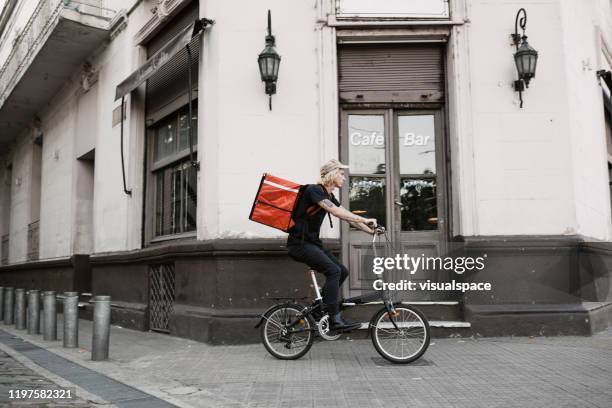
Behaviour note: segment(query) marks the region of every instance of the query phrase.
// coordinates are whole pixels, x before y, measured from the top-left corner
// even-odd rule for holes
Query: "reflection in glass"
[[[435,174],[436,170],[435,151],[435,140],[434,115],[406,115],[398,117],[398,141],[400,160],[400,174]]]
[[[386,219],[385,196],[386,192],[385,179],[381,177],[350,177],[349,194],[349,210],[356,214],[366,218],[374,218],[378,220],[379,225],[386,226]]]
[[[178,152],[189,148],[189,142],[188,113],[186,112],[179,115],[179,141]],[[194,119],[192,122],[192,134],[193,142],[194,146],[197,145],[197,118],[194,113]]]
[[[197,188],[197,175],[196,170],[189,161],[184,161],[176,165],[167,167],[157,172],[156,199],[156,235],[158,236],[182,233],[196,230]]]
[[[436,230],[438,222],[437,213],[436,186],[436,178],[422,178],[418,179],[412,178],[401,178],[400,185],[401,219],[401,231],[413,231]]]
[[[177,113],[172,114],[155,126],[155,144],[154,161],[158,161],[175,155],[189,149],[188,109],[185,107]],[[193,114],[192,127],[194,149],[197,144],[197,101],[194,101],[192,109]]]
[[[348,115],[348,122],[349,165],[351,173],[356,174],[385,174],[385,151],[384,128],[384,115]]]
[[[172,154],[175,152],[176,136],[176,125],[175,121],[167,121],[156,129],[156,139],[155,160],[159,160]]]
[[[189,148],[189,138],[188,117],[188,113],[184,113],[179,115],[178,123],[179,133],[179,144],[178,151]]]

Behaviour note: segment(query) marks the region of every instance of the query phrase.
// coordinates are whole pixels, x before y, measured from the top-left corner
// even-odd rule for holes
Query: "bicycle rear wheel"
[[[278,359],[289,360],[298,359],[307,353],[312,346],[314,337],[314,322],[310,316],[304,316],[293,326],[289,327],[291,323],[295,322],[303,307],[297,304],[283,304],[270,309],[264,316],[264,322],[260,330],[262,341],[268,352]]]
[[[409,363],[415,361],[423,355],[429,346],[430,340],[430,330],[428,322],[426,318],[421,311],[410,306],[402,305],[397,305],[394,312],[388,312],[386,308],[381,309],[375,316],[371,328],[371,336],[374,347],[381,356],[394,363]],[[395,321],[395,326],[391,320]]]

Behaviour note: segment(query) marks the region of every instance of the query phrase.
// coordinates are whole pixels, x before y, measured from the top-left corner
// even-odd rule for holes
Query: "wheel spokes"
[[[299,311],[294,308],[286,307],[273,312],[267,319],[264,327],[266,340],[272,349],[279,355],[290,356],[300,353],[303,349],[309,345],[311,333],[311,328],[308,319],[304,318],[292,327],[289,327],[297,318]]]
[[[397,308],[392,316],[385,312],[376,323],[375,334],[379,345],[385,353],[396,359],[408,359],[419,353],[424,346],[427,336],[425,324],[418,315],[409,309],[403,308]],[[389,319],[393,318],[393,322]]]

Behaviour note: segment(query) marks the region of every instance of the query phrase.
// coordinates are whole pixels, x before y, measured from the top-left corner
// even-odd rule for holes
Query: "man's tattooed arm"
[[[337,206],[328,199],[324,199],[318,203],[321,207],[333,215],[339,218],[349,222],[367,224],[375,220],[371,219],[367,219],[363,217],[356,215],[347,210],[341,206]]]
[[[362,231],[366,232],[370,234],[374,234],[374,230],[363,223],[351,222],[349,220],[349,224],[355,228],[356,228]]]

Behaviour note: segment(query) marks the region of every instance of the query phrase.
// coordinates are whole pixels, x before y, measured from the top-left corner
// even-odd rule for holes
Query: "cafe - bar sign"
[[[338,18],[362,17],[369,18],[384,17],[395,18],[432,18],[445,19],[449,17],[449,0],[336,0],[336,14]]]

